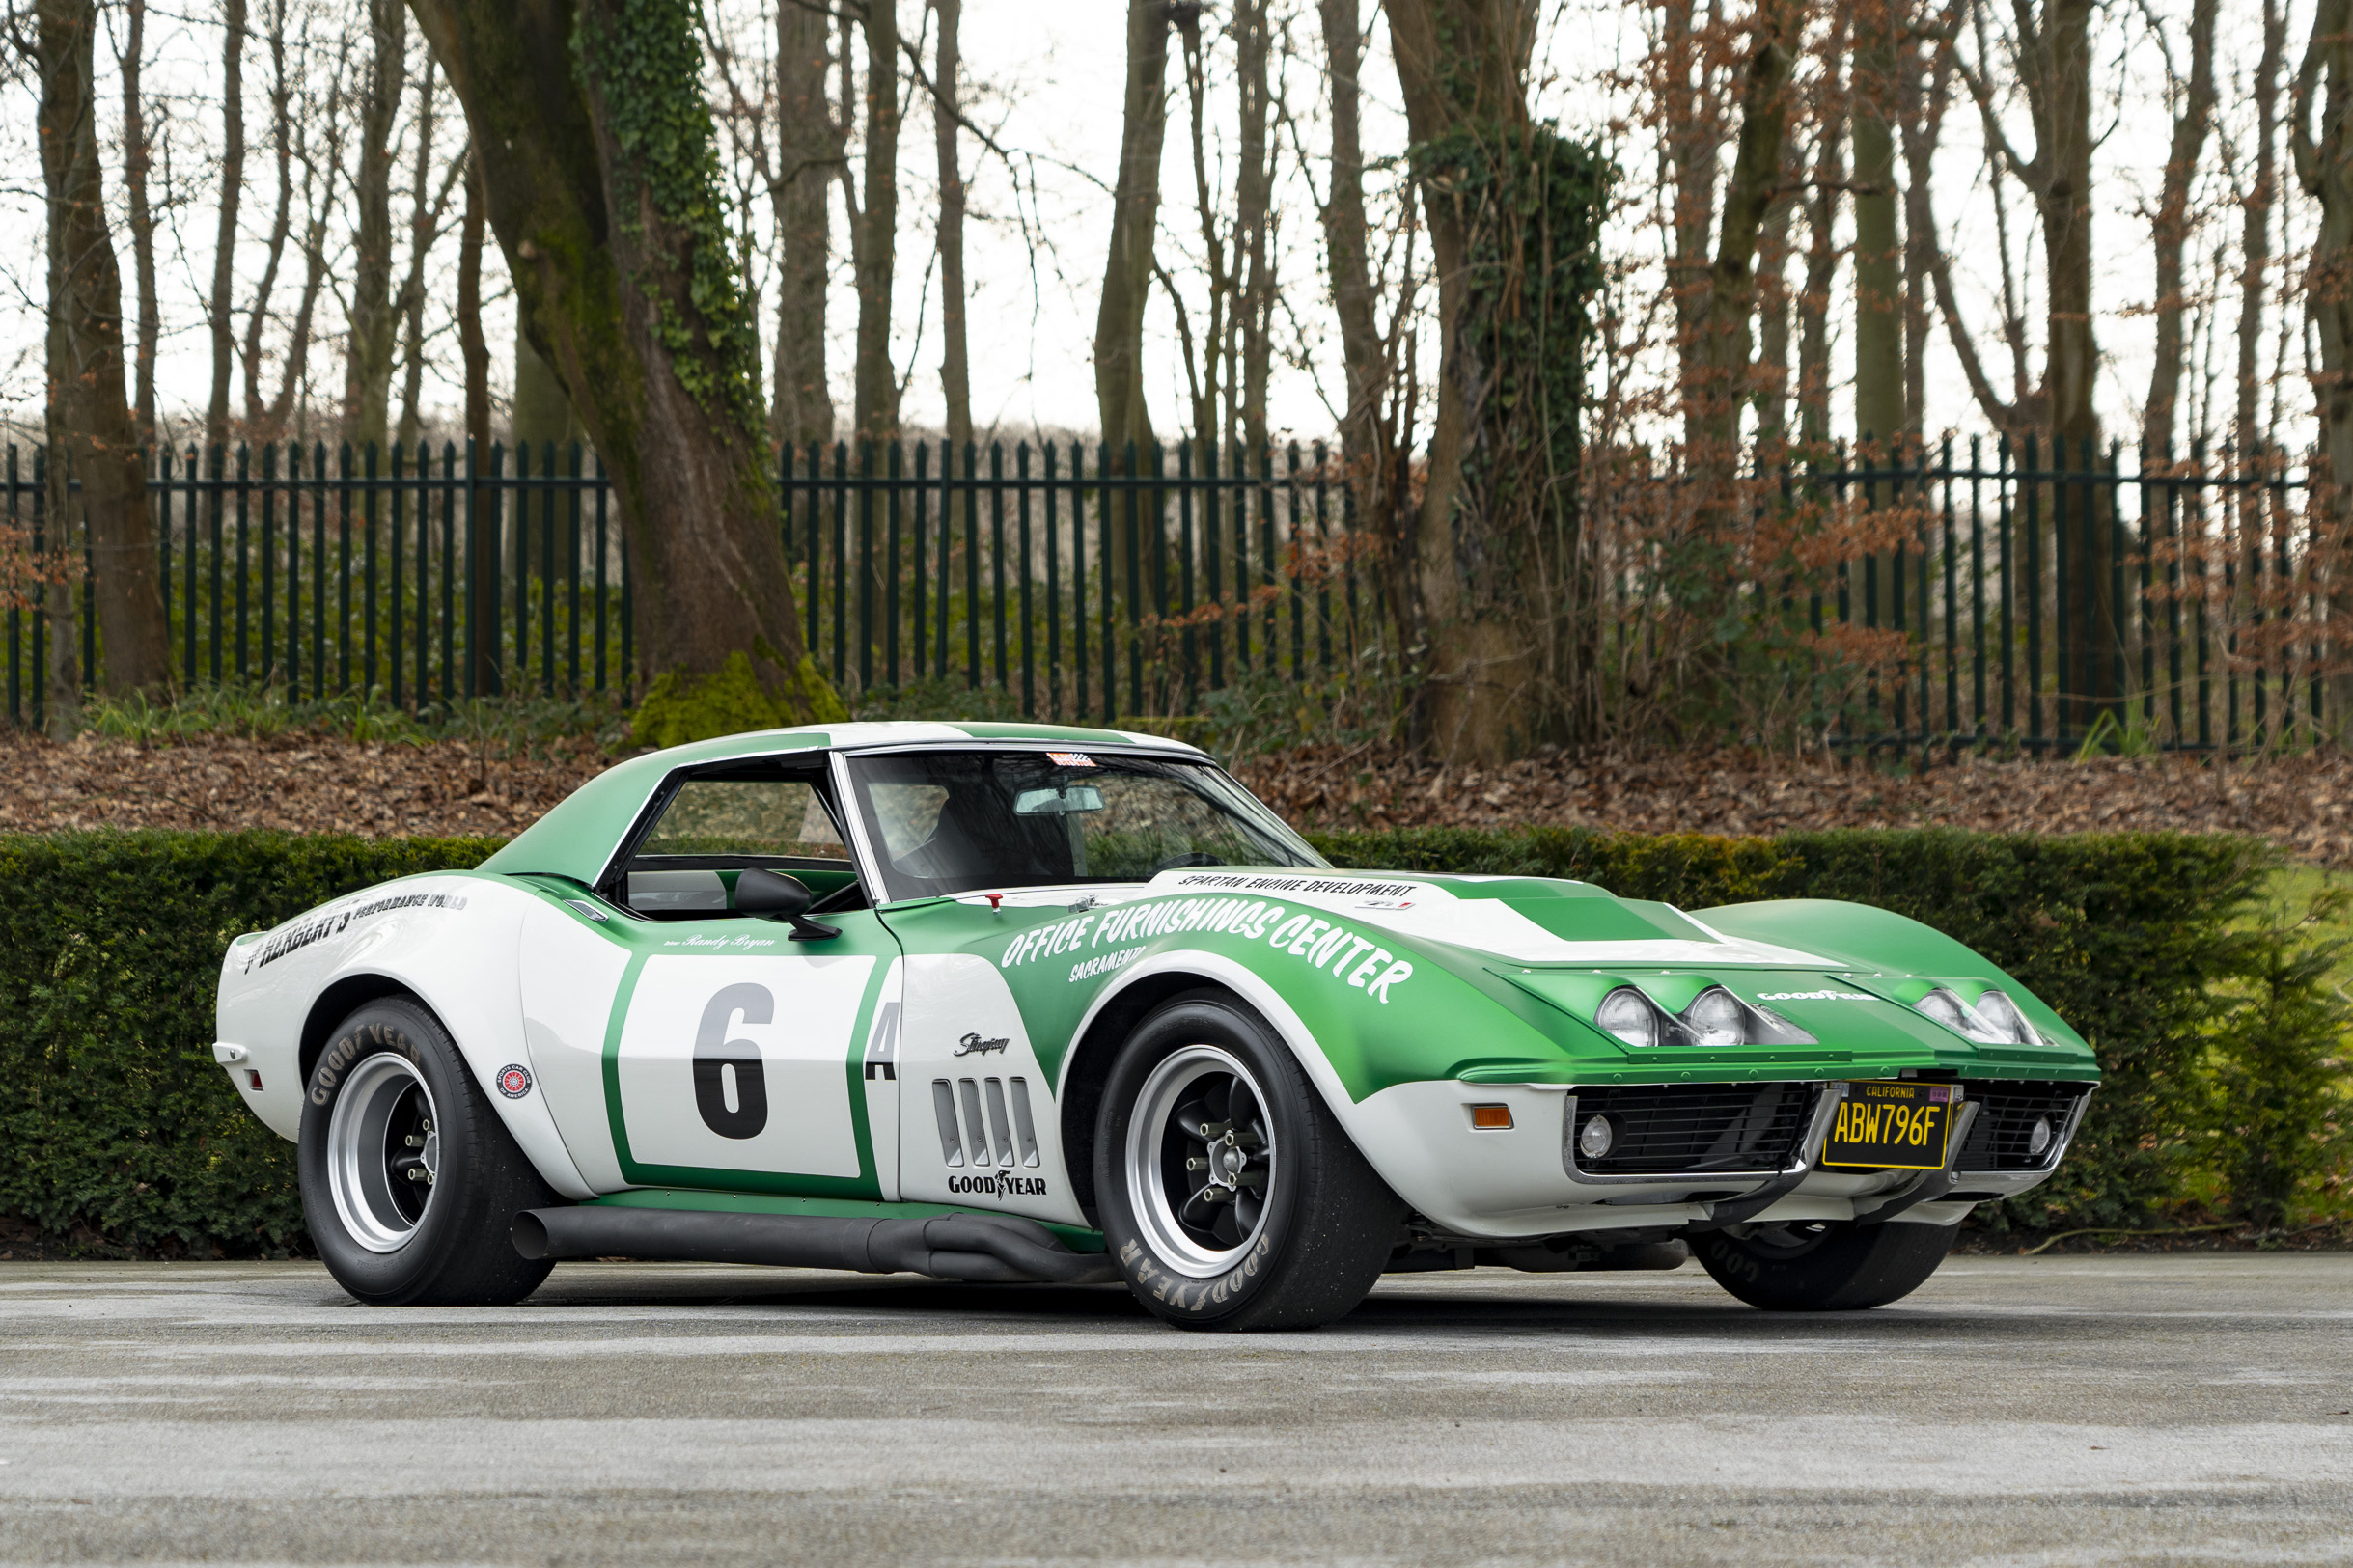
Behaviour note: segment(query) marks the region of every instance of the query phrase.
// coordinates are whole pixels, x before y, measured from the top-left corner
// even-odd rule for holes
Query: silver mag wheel
[[[386,1052],[367,1057],[351,1070],[337,1098],[327,1132],[328,1176],[336,1212],[352,1239],[371,1252],[387,1254],[405,1247],[414,1237],[432,1197],[440,1161],[439,1120],[431,1091],[415,1065],[398,1053]]]
[[[1144,1085],[1129,1125],[1124,1162],[1130,1206],[1152,1250],[1173,1269],[1199,1279],[1222,1274],[1242,1258],[1266,1226],[1269,1197],[1281,1152],[1263,1087],[1238,1057],[1213,1044],[1182,1045],[1158,1064]]]

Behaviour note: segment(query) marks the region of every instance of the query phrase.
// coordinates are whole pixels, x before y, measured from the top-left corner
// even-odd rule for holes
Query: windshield
[[[884,899],[893,901],[985,889],[1140,880],[1176,867],[1231,865],[1323,867],[1326,863],[1260,803],[1209,764],[1070,752],[934,751],[852,756],[847,763],[855,803],[879,861]]]

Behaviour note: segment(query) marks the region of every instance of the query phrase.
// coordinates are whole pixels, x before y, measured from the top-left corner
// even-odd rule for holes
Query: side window
[[[639,856],[724,856],[814,858],[847,862],[849,856],[817,789],[800,780],[689,780],[680,787],[637,851]]]
[[[679,786],[634,853],[625,872],[625,902],[633,911],[659,919],[713,918],[729,912],[736,873],[756,867],[799,876],[822,898],[856,882],[853,865],[820,793],[807,778],[762,779],[689,779]]]

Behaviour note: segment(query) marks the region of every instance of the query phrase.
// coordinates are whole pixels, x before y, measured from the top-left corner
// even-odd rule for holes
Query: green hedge
[[[291,1148],[246,1112],[211,1057],[215,984],[225,946],[236,933],[271,925],[344,893],[400,875],[476,865],[498,845],[486,839],[365,840],[351,837],[141,832],[0,836],[0,1212],[44,1235],[103,1252],[274,1255],[305,1246]]]
[[[1341,866],[1567,876],[1694,909],[1768,897],[1815,896],[1867,901],[1927,921],[1989,955],[2050,1003],[2095,1045],[2107,1076],[2081,1142],[2060,1178],[1993,1221],[2030,1227],[2137,1223],[2193,1198],[2270,1221],[2317,1169],[2318,1131],[2333,1112],[2345,1010],[2307,932],[2255,919],[2256,900],[2277,857],[2253,840],[2172,834],[2042,839],[1943,831],[1797,834],[1765,840],[1540,830],[1508,834],[1422,830],[1315,836],[1319,847]],[[0,1219],[97,1252],[265,1255],[304,1247],[291,1149],[245,1112],[210,1058],[214,979],[226,941],[346,892],[399,875],[475,865],[496,846],[489,839],[371,840],[272,834],[96,833],[0,838]]]

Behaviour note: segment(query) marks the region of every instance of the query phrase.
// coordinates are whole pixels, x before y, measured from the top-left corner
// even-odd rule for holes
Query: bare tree
[[[1237,0],[1233,12],[1238,109],[1235,242],[1235,326],[1238,343],[1239,404],[1242,445],[1256,463],[1268,449],[1267,399],[1275,296],[1274,215],[1271,199],[1277,145],[1269,135],[1271,101],[1269,64],[1271,38],[1267,0]]]
[[[405,85],[406,13],[401,0],[367,0],[373,56],[361,108],[358,164],[353,183],[357,221],[348,301],[344,416],[346,437],[357,448],[384,445],[388,431],[390,383],[395,361],[399,308],[393,289],[391,194],[395,150],[392,137]]]
[[[966,325],[967,289],[964,242],[966,197],[957,146],[961,0],[930,0],[939,27],[932,98],[939,187],[938,249],[942,312],[943,355],[941,372],[949,439],[959,453],[974,437]]]
[[[2189,69],[2169,84],[2177,99],[2157,207],[2150,215],[2155,265],[2156,344],[2142,430],[2144,463],[2171,457],[2175,438],[2176,411],[2185,356],[2184,254],[2193,224],[2190,206],[2191,187],[2201,166],[2217,96],[2213,63],[2219,0],[2193,0],[2188,29]]]
[[[223,41],[221,96],[222,144],[212,278],[208,314],[212,363],[206,429],[206,441],[217,446],[227,442],[229,432],[229,402],[236,344],[235,330],[235,265],[246,156],[242,70],[248,21],[247,0],[222,0]]]
[[[262,271],[247,317],[242,356],[244,418],[249,433],[263,441],[274,440],[278,431],[267,419],[261,385],[263,333],[271,318],[271,302],[291,234],[292,217],[294,140],[292,106],[295,85],[288,71],[288,0],[270,0],[266,38],[271,69],[270,86],[271,140],[276,194]]]
[[[2341,564],[2353,539],[2353,0],[2318,0],[2295,83],[2290,121],[2290,139],[2299,182],[2319,207],[2319,222],[2304,281],[2305,312],[2319,347],[2319,363],[2311,373],[2318,421],[2321,478],[2316,500],[2326,548]],[[2353,667],[2341,639],[2332,638],[2331,660],[2339,667],[2328,680],[2326,723],[2333,733],[2342,734],[2353,716]],[[2330,623],[2353,621],[2353,583],[2340,564],[2330,586]]]
[[[134,411],[140,441],[152,442],[155,432],[155,371],[160,340],[160,308],[157,285],[155,248],[156,220],[151,199],[150,179],[153,159],[144,83],[146,0],[125,0],[125,38],[119,60],[123,98],[124,174],[137,302]]]
[[[826,299],[833,262],[829,192],[845,160],[846,123],[838,114],[827,89],[829,14],[812,0],[779,0],[777,22],[777,160],[770,191],[781,251],[777,278],[777,339],[770,439],[797,447],[832,441],[835,422],[828,371]]]
[[[2242,199],[2240,298],[2235,345],[2234,435],[2242,450],[2258,439],[2259,363],[2264,321],[2267,273],[2270,267],[2272,220],[2279,195],[2277,158],[2280,81],[2284,67],[2287,23],[2284,0],[2263,0],[2263,41],[2252,91],[2257,114],[2255,179]]]
[[[104,647],[103,685],[112,693],[161,687],[169,683],[168,637],[158,584],[152,518],[147,502],[143,454],[125,390],[121,277],[107,220],[96,123],[94,57],[97,23],[95,0],[41,0],[35,10],[35,60],[41,86],[38,125],[47,218],[48,295],[47,428],[53,528],[67,523],[66,476],[80,480],[79,511],[86,522],[97,627]],[[78,674],[69,667],[74,649],[59,650],[68,667],[52,671],[51,710],[60,725],[72,724]],[[51,638],[54,646],[73,642],[70,587],[52,588],[51,608],[67,613]]]
[[[1101,439],[1116,452],[1130,442],[1145,447],[1152,438],[1142,363],[1142,322],[1153,276],[1161,156],[1166,135],[1166,78],[1172,0],[1128,0],[1126,10],[1125,69],[1120,162],[1113,199],[1112,231],[1099,303],[1093,349]]]
[[[840,716],[840,703],[805,651],[778,531],[760,398],[757,323],[744,297],[721,210],[715,131],[701,88],[702,56],[692,0],[585,0],[516,9],[506,0],[415,0],[422,26],[465,113],[484,173],[488,218],[504,251],[526,330],[560,373],[611,478],[629,544],[637,649],[651,682],[636,716],[641,740],[663,745],[763,725]]]
[[[1362,57],[1359,0],[1319,0],[1319,22],[1325,50],[1330,112],[1331,182],[1320,212],[1332,303],[1339,326],[1345,377],[1345,403],[1339,421],[1343,455],[1353,475],[1368,476],[1375,462],[1374,423],[1385,376],[1370,256],[1370,229],[1365,199],[1359,79]],[[1367,518],[1372,516],[1370,489],[1364,493]]]
[[[261,429],[264,439],[274,439],[286,433],[306,381],[318,304],[328,271],[327,235],[336,202],[345,134],[343,74],[340,62],[323,109],[323,143],[313,146],[307,128],[297,130],[296,156],[301,163],[305,219],[303,240],[304,276],[291,326],[277,392],[266,406]]]
[[[396,301],[402,316],[404,343],[401,350],[403,384],[398,445],[413,450],[421,430],[420,403],[425,364],[425,327],[426,269],[440,236],[454,187],[466,169],[463,156],[451,160],[434,179],[437,71],[429,59],[420,79],[416,116],[408,262]]]
[[[1829,440],[1831,295],[1841,252],[1835,233],[1841,194],[1846,185],[1843,132],[1846,124],[1844,69],[1849,13],[1834,12],[1822,53],[1821,102],[1811,187],[1805,202],[1809,241],[1799,302],[1796,399],[1800,437],[1813,446]]]
[[[882,440],[896,436],[899,423],[899,384],[889,348],[895,280],[898,152],[900,114],[898,87],[899,30],[893,0],[866,0],[862,30],[866,44],[866,95],[863,198],[854,207],[853,261],[859,304],[854,368],[853,424],[860,439]]]
[[[1905,0],[1860,0],[1852,13],[1855,50],[1849,104],[1853,162],[1855,371],[1854,386],[1854,434],[1859,441],[1874,441],[1891,451],[1908,426],[1903,380],[1901,242],[1898,233],[1899,193],[1896,181],[1896,140],[1899,92],[1898,37],[1910,20]]]
[[[481,322],[483,258],[486,206],[479,158],[469,146],[462,161],[465,169],[465,198],[461,218],[456,303],[464,394],[464,434],[478,452],[486,454],[489,443],[488,349]]]

